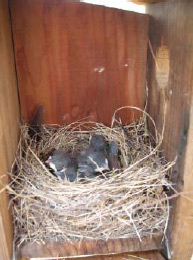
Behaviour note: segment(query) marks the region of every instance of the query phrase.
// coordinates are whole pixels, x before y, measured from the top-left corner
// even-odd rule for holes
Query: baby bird
[[[109,144],[108,155],[108,163],[110,170],[112,170],[115,169],[113,170],[119,169],[118,154],[118,147],[116,142],[115,141],[111,141]]]
[[[79,157],[78,158],[78,170],[79,176],[83,178],[87,177],[88,178],[92,178],[96,177],[96,174],[102,172],[106,170],[109,170],[107,157],[106,154],[106,143],[105,139],[102,135],[98,135],[96,134],[94,135],[93,135],[90,142],[90,146],[83,151],[81,153]]]
[[[103,153],[106,149],[106,142],[104,136],[97,134],[93,134],[95,135],[92,135],[90,142],[90,146],[93,150],[98,151],[103,151]]]
[[[47,160],[46,162],[49,166],[54,172],[60,171],[67,167],[70,161],[71,157],[68,153],[67,153],[61,148],[57,149],[59,150],[54,150]]]
[[[71,160],[68,165],[66,169],[61,171],[64,171],[64,180],[65,178],[71,182],[74,182],[77,178],[77,174],[78,166],[77,162],[75,158],[71,157]]]
[[[60,149],[54,151],[49,157],[46,162],[48,165],[53,171],[55,176],[59,178],[60,179],[66,179],[72,182],[76,180],[77,176],[77,166],[78,166],[75,158],[73,158],[70,154],[66,153],[63,149],[60,148]]]

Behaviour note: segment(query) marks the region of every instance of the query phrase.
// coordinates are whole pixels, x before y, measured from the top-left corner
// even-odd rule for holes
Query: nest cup
[[[102,240],[122,238],[137,237],[141,240],[142,236],[165,231],[167,224],[169,211],[168,196],[164,190],[171,187],[169,176],[174,162],[168,162],[161,156],[159,151],[160,139],[156,140],[147,132],[147,116],[145,112],[138,121],[123,127],[119,122],[114,127],[116,121],[114,116],[112,126],[108,127],[102,124],[90,122],[77,122],[64,127],[43,126],[41,134],[42,138],[38,144],[28,136],[28,125],[21,126],[21,136],[15,162],[16,168],[11,174],[12,180],[9,187],[14,217],[15,237],[18,244],[29,241],[38,242],[45,242],[49,240],[63,241]],[[76,181],[58,180],[45,165],[45,160],[53,149],[62,148],[73,154],[77,154],[89,145],[89,141],[93,132],[104,136],[107,142],[114,141],[118,144],[121,168],[119,172],[114,171],[108,172],[105,176],[89,179],[84,182]]]

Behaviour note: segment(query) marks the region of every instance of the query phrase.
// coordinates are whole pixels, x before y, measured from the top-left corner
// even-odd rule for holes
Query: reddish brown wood
[[[76,256],[103,255],[119,253],[128,252],[146,251],[153,250],[158,250],[162,248],[161,242],[162,240],[163,234],[159,233],[151,236],[142,237],[141,243],[138,238],[120,239],[110,239],[107,241],[89,241],[69,243],[51,242],[47,242],[46,244],[32,243],[25,243],[19,248],[20,253],[20,257],[24,258],[29,257],[61,257]]]
[[[19,108],[17,88],[16,74],[14,60],[13,44],[12,39],[8,0],[0,0],[0,260],[7,260],[12,259],[12,237],[13,239],[12,221],[8,207],[9,200],[7,192],[1,190],[5,187],[3,186],[8,183],[8,173],[11,169],[14,158],[19,136]]]
[[[145,81],[146,59],[148,16],[140,14],[70,1],[52,0],[11,0],[11,9],[15,49],[22,113],[25,119],[29,120],[37,105],[43,105],[46,110],[46,123],[67,123],[90,116],[90,120],[94,120],[109,124],[115,109],[121,106],[132,105],[143,108],[145,95]],[[134,113],[128,110],[121,114],[125,123],[131,122]]]

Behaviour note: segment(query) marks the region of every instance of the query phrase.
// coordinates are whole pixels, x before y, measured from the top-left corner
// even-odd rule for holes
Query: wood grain
[[[192,158],[193,152],[193,97],[192,101],[190,113],[190,124],[188,132],[188,136],[186,149],[184,163],[183,181],[184,183],[183,187],[184,197],[183,196],[178,199],[175,212],[174,219],[172,234],[172,248],[173,252],[172,257],[173,260],[178,260],[182,259],[187,260],[192,259],[193,253],[193,236],[192,232],[193,228],[193,206],[192,208],[193,200],[193,162]]]
[[[1,182],[6,183],[8,182],[8,178],[7,173],[10,169],[13,162],[18,140],[19,128],[19,109],[17,89],[16,76],[15,69],[13,48],[10,22],[8,2],[7,0],[0,0],[0,176],[1,180],[0,185],[0,191],[2,188]],[[0,260],[6,260],[11,259],[12,255],[12,223],[9,212],[8,207],[8,197],[6,192],[1,192],[0,197]]]
[[[21,245],[19,249],[19,256],[22,258],[27,258],[34,257],[32,258],[41,257],[69,257],[75,256],[104,255],[127,252],[146,251],[154,250],[158,250],[162,248],[161,242],[162,238],[162,234],[156,234],[151,237],[149,236],[143,238],[141,243],[138,238],[128,239],[115,239],[117,240],[110,239],[107,241],[91,241],[68,243],[52,242],[48,242],[44,244],[30,243],[26,243]]]
[[[164,260],[163,256],[161,255],[159,251],[150,251],[148,252],[127,253],[123,254],[116,255],[118,254],[106,256],[101,256],[80,258],[76,258],[74,259],[85,260]],[[70,260],[70,258],[66,258],[66,260]]]
[[[159,251],[150,251],[146,252],[128,253],[123,254],[107,255],[99,256],[83,257],[73,258],[75,260],[164,260],[163,256],[161,255]],[[30,260],[30,258],[21,258],[21,260]],[[71,258],[61,258],[64,260],[70,260]],[[54,259],[52,260],[56,260],[58,259]]]
[[[135,13],[70,1],[52,0],[11,0],[11,10],[15,51],[21,103],[22,114],[26,120],[29,120],[35,108],[39,105],[44,105],[46,112],[46,123],[69,123],[87,117],[92,120],[109,124],[115,109],[121,106],[132,105],[143,108],[145,96],[145,80],[147,41],[148,19],[147,15]],[[132,122],[133,118],[133,111],[127,110],[120,114],[124,123]]]
[[[187,138],[188,132],[190,136],[192,127],[190,122],[191,116],[190,111],[192,94],[193,78],[193,19],[192,15],[193,11],[193,2],[180,0],[176,1],[171,0],[167,3],[163,3],[151,5],[147,9],[150,16],[149,36],[155,57],[152,57],[151,51],[148,52],[148,72],[149,94],[149,111],[155,120],[160,132],[163,126],[163,119],[164,115],[163,111],[164,103],[166,100],[165,132],[164,131],[163,149],[168,160],[173,160],[177,155],[177,162],[172,174],[171,178],[177,190],[186,192],[192,190],[193,178],[191,168],[192,157],[189,151],[191,144],[191,137]],[[192,207],[187,200],[181,198],[177,202],[172,204],[173,210],[170,215],[170,224],[167,233],[169,241],[170,239],[172,259],[177,260],[190,260],[193,252],[193,237]],[[162,73],[164,84],[160,83],[160,70]],[[162,66],[159,69],[155,68],[160,64]],[[169,62],[169,72],[166,71]],[[160,52],[160,49],[165,50],[164,52]],[[154,61],[158,62],[157,66]],[[167,53],[168,49],[168,55],[164,55]],[[168,76],[168,82],[166,81]]]

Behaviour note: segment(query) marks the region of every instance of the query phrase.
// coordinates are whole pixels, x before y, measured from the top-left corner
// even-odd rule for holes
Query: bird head
[[[53,172],[60,171],[65,168],[68,167],[69,164],[71,160],[71,156],[62,149],[57,149],[59,150],[54,150],[46,161],[46,164],[53,170],[55,171]]]
[[[109,144],[109,154],[112,155],[117,156],[118,154],[118,146],[116,142],[115,141],[111,141]]]
[[[95,135],[92,135],[90,142],[90,148],[91,146],[94,150],[99,151],[105,150],[106,146],[106,142],[104,136],[97,134],[93,134]]]

